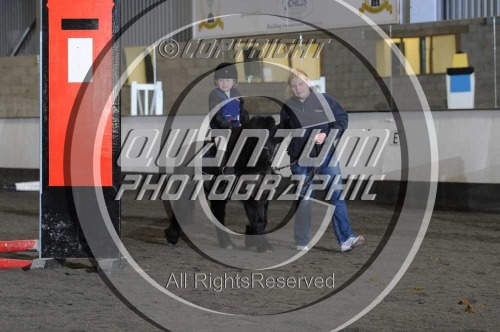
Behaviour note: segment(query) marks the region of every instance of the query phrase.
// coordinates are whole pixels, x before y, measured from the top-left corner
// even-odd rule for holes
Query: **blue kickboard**
[[[450,78],[450,91],[451,93],[464,92],[470,92],[471,90],[471,80],[472,76],[470,75],[451,75]]]

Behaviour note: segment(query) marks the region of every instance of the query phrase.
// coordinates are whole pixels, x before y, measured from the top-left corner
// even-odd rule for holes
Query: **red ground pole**
[[[28,260],[7,259],[4,259],[0,258],[0,270],[12,269],[21,268],[26,269],[31,267],[32,261]]]
[[[17,240],[15,241],[0,241],[0,253],[24,252],[31,250],[38,250],[38,240]],[[22,260],[14,259],[0,258],[0,270],[15,269],[21,268],[24,269],[29,269],[32,264],[32,260]]]
[[[0,253],[22,252],[32,250],[37,250],[38,248],[38,240],[19,240],[15,241],[0,241]]]

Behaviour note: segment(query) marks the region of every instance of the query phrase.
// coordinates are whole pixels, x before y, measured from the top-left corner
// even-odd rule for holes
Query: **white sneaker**
[[[308,246],[305,246],[297,245],[296,249],[300,251],[307,251],[309,250]]]
[[[341,244],[341,250],[342,252],[346,252],[352,250],[352,249],[363,245],[365,242],[366,241],[364,237],[363,236],[360,236],[356,237],[350,237],[348,240]]]
[[[341,251],[343,252],[347,252],[351,250],[352,250],[352,241],[351,239],[353,238],[349,238],[349,239],[341,244]]]
[[[351,245],[354,248],[364,245],[366,241],[365,237],[361,236],[359,236],[355,238],[351,238],[353,239]]]

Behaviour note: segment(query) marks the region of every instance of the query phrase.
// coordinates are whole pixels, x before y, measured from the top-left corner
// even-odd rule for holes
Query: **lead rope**
[[[296,161],[294,162],[284,166],[278,167],[271,167],[271,170],[276,173],[280,172],[279,171],[288,167],[290,167],[295,164],[297,164],[298,161]],[[274,159],[276,155],[279,148],[279,144],[276,144],[276,145],[272,154],[271,161],[271,163]],[[267,147],[264,147],[264,149],[267,149]]]

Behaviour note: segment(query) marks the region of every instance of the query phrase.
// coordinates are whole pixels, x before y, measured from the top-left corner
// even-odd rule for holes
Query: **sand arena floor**
[[[421,248],[405,275],[385,299],[366,315],[345,329],[351,331],[496,331],[500,328],[500,258],[500,216],[493,214],[435,211]],[[18,270],[0,271],[0,331],[159,331],[156,327],[144,320],[126,306],[106,285],[90,262],[83,260],[69,260],[63,265],[43,270]],[[162,231],[168,224],[162,202],[137,202],[127,197],[122,203],[122,238],[127,249],[145,272],[160,284],[165,285],[171,273],[211,273],[215,276],[225,272],[232,273],[236,271],[207,260],[194,251],[182,239],[176,247],[166,245]],[[368,240],[366,245],[347,254],[341,254],[334,240],[333,232],[329,229],[314,248],[299,260],[275,271],[279,275],[326,276],[335,271],[335,288],[340,286],[365,263],[377,246],[392,214],[392,208],[369,202],[349,202],[348,207],[353,226],[357,232],[365,234]],[[177,295],[195,304],[228,313],[260,315],[296,309],[321,297],[325,292],[320,289],[303,289],[291,291],[263,289],[248,290],[234,289],[218,292],[208,289],[172,289]],[[0,240],[29,239],[38,238],[38,193],[0,192]],[[227,208],[228,227],[237,231],[243,230],[246,218],[240,203],[232,201]],[[275,327],[261,330],[291,331],[296,330],[307,331],[315,329],[306,325]],[[278,204],[271,204],[269,212],[271,227],[284,207]],[[13,254],[8,257],[32,258],[34,254]],[[199,331],[218,331],[210,326],[200,326]],[[233,330],[243,330],[236,325]],[[239,246],[233,250],[245,250]]]

